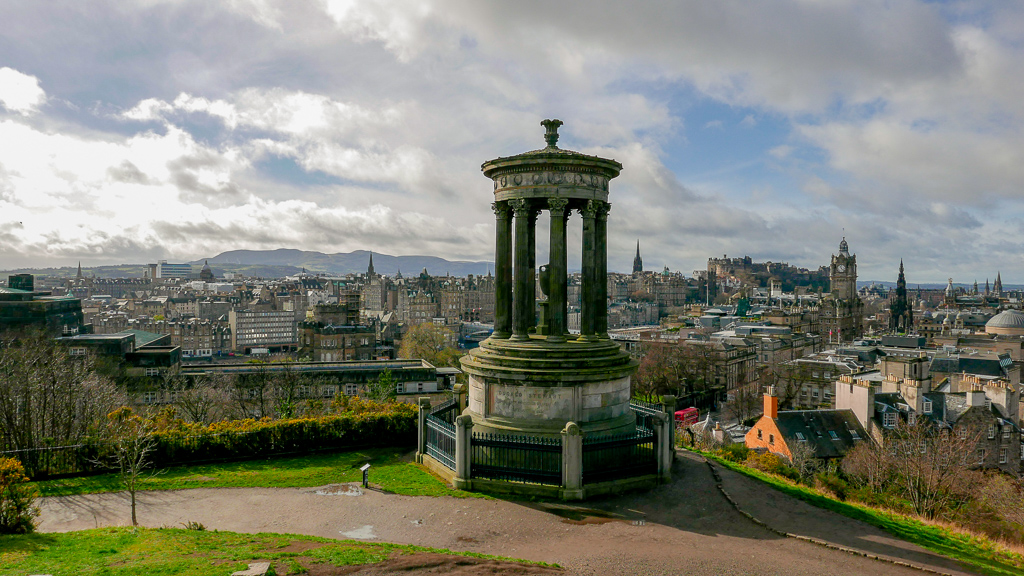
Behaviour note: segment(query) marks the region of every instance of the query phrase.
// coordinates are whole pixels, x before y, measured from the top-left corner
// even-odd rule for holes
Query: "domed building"
[[[207,282],[211,282],[215,280],[215,277],[213,272],[209,265],[207,260],[204,265],[200,273],[200,280]]]
[[[985,325],[985,331],[987,334],[1020,336],[1024,335],[1024,311],[1012,310],[1006,310],[992,317]]]

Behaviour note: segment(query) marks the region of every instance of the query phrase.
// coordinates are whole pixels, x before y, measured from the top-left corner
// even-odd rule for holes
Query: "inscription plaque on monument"
[[[490,385],[488,389],[488,413],[492,415],[530,419],[572,418],[573,392],[572,388],[495,385]]]

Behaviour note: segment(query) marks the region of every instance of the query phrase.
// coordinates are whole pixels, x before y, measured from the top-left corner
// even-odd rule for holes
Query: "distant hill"
[[[232,271],[235,267],[272,266],[283,266],[294,267],[296,272],[304,268],[308,271],[340,275],[366,272],[371,252],[359,250],[348,253],[325,254],[320,252],[289,249],[279,249],[270,251],[240,250],[225,252],[208,259],[212,268]],[[434,277],[449,274],[454,276],[483,275],[493,271],[493,264],[489,262],[452,261],[430,256],[395,256],[373,252],[374,269],[378,274],[395,275],[400,269],[404,276],[418,275],[424,268]],[[199,259],[191,263],[196,266],[202,266],[207,259]]]

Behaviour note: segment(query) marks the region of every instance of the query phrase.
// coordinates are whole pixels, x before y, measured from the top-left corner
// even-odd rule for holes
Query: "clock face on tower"
[[[837,267],[837,271],[841,273],[845,272],[846,271],[846,267],[845,264],[839,264]]]

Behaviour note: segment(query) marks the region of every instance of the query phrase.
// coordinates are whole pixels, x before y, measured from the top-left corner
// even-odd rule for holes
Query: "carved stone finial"
[[[546,128],[545,139],[548,147],[553,148],[557,148],[556,144],[559,137],[557,130],[564,123],[557,119],[545,119],[540,124]]]

